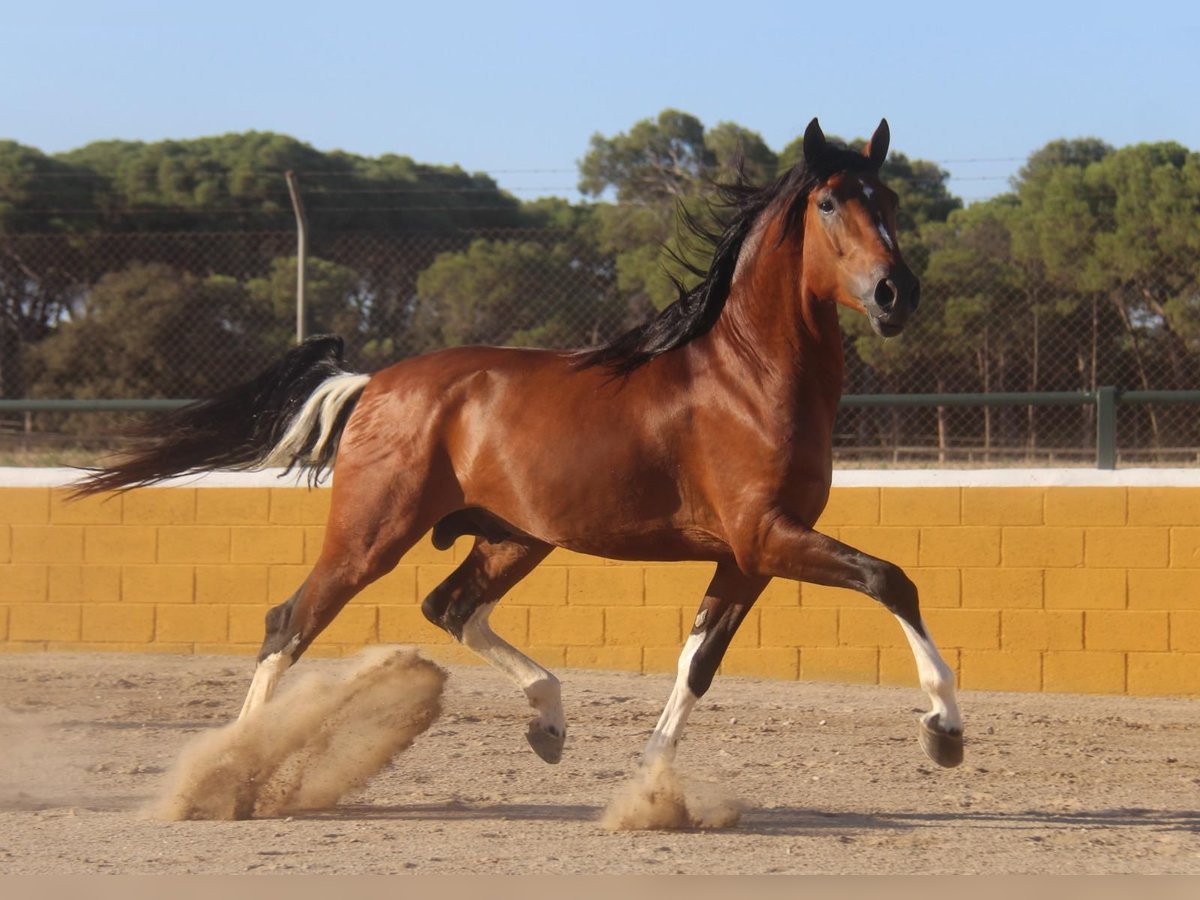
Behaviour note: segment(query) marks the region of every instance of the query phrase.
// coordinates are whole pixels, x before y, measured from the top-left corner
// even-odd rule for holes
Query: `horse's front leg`
[[[939,653],[920,616],[917,588],[898,566],[872,556],[785,518],[776,521],[765,533],[753,556],[752,568],[763,573],[788,577],[801,581],[856,590],[877,600],[896,616],[914,654],[921,686],[930,698],[932,710],[921,718],[920,742],[925,753],[940,766],[953,767],[961,763],[963,756],[962,723],[955,692],[954,675]]]
[[[670,764],[687,720],[698,699],[706,693],[724,654],[737,629],[770,579],[766,577],[747,576],[731,563],[720,563],[707,590],[679,659],[676,680],[670,697],[644,752],[643,762],[649,767],[659,760]]]

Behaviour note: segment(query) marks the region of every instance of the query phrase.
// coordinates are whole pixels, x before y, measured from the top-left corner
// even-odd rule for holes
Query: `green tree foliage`
[[[364,344],[372,297],[365,291],[361,277],[353,269],[316,257],[309,257],[306,262],[305,283],[305,334],[331,333],[341,335],[352,351]],[[281,257],[273,260],[267,275],[247,281],[246,292],[259,309],[264,339],[281,349],[286,349],[295,337],[298,269],[296,257]]]
[[[610,335],[620,320],[617,307],[595,263],[580,255],[578,248],[560,242],[547,245],[539,242],[476,240],[465,251],[441,254],[421,275],[418,284],[418,331],[427,347],[491,343],[505,343],[518,346],[575,347],[593,343]]]
[[[35,361],[37,395],[87,398],[124,397],[192,397],[209,395],[251,374],[279,351],[271,345],[264,324],[267,314],[236,281],[220,275],[202,279],[161,264],[135,264],[127,269],[104,276],[87,294],[81,309],[38,346]]]
[[[371,159],[339,151],[326,153],[288,136],[254,131],[193,140],[152,142],[104,141],[58,156],[61,163],[100,176],[110,191],[100,225],[109,229],[152,231],[204,230],[213,231],[271,227],[291,228],[293,211],[283,175],[288,170],[297,172],[314,232],[434,230],[465,226],[510,226],[518,223],[518,202],[500,191],[487,175],[467,173],[457,167],[423,165],[394,153]]]

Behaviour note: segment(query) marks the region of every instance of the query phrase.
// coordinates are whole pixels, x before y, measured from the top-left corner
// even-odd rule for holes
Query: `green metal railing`
[[[1153,390],[1122,390],[1112,386],[1102,386],[1095,391],[1081,392],[910,393],[906,394],[847,394],[840,401],[846,407],[980,407],[1025,406],[1071,406],[1092,405],[1096,407],[1096,466],[1100,469],[1115,469],[1117,458],[1116,425],[1116,408],[1118,404],[1200,404],[1200,390],[1157,391]],[[120,400],[30,399],[0,400],[0,413],[65,412],[140,412],[169,410],[188,404],[190,400],[142,399]]]
[[[1103,386],[1092,392],[998,392],[988,393],[843,395],[841,405],[849,407],[932,407],[1069,406],[1093,405],[1097,408],[1096,423],[1096,466],[1100,469],[1115,469],[1117,457],[1116,428],[1116,408],[1118,403],[1139,404],[1157,404],[1200,403],[1200,390],[1154,391],[1124,391],[1112,386]]]

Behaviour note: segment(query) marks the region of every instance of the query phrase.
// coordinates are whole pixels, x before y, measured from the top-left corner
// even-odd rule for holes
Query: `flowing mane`
[[[869,171],[872,162],[860,154],[830,144],[816,166],[807,166],[803,160],[765,187],[748,183],[740,166],[736,183],[717,185],[717,200],[712,206],[718,226],[710,229],[681,209],[681,221],[686,230],[713,248],[712,260],[707,270],[699,269],[672,252],[674,259],[702,279],[689,289],[673,276],[679,298],[647,321],[604,344],[579,351],[575,358],[578,368],[606,367],[615,375],[627,375],[655,357],[682,346],[708,332],[714,326],[726,302],[742,248],[763,213],[777,204],[785,218],[784,237],[801,231],[807,197],[815,186],[839,171]]]

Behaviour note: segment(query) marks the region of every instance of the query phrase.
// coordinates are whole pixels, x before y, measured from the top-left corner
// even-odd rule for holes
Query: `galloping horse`
[[[770,186],[728,188],[726,222],[703,280],[649,322],[601,347],[578,351],[475,347],[451,348],[400,362],[369,376],[341,368],[342,342],[336,337],[311,338],[253,381],[163,417],[111,467],[94,470],[76,489],[80,495],[132,488],[174,476],[223,468],[304,467],[316,479],[337,461],[326,533],[320,557],[299,590],[266,616],[265,636],[242,716],[267,702],[279,679],[354,595],[391,569],[427,531],[443,550],[464,534],[475,536],[472,552],[423,602],[424,615],[516,682],[536,712],[527,734],[531,747],[548,763],[560,760],[567,730],[557,677],[493,633],[488,618],[501,597],[557,547],[620,560],[709,560],[717,566],[683,647],[674,688],[644,752],[645,762],[671,761],[691,709],[705,693],[738,626],[773,576],[854,589],[879,601],[898,618],[933,709],[920,718],[920,744],[934,762],[951,767],[962,761],[961,723],[952,676],[922,622],[915,585],[899,568],[815,531],[831,486],[831,436],[843,380],[843,351],[837,304],[864,313],[879,336],[897,335],[918,303],[919,283],[902,258],[896,238],[897,197],[878,176],[891,139],[884,119],[861,154],[828,144],[815,118],[803,136],[803,161]]]

